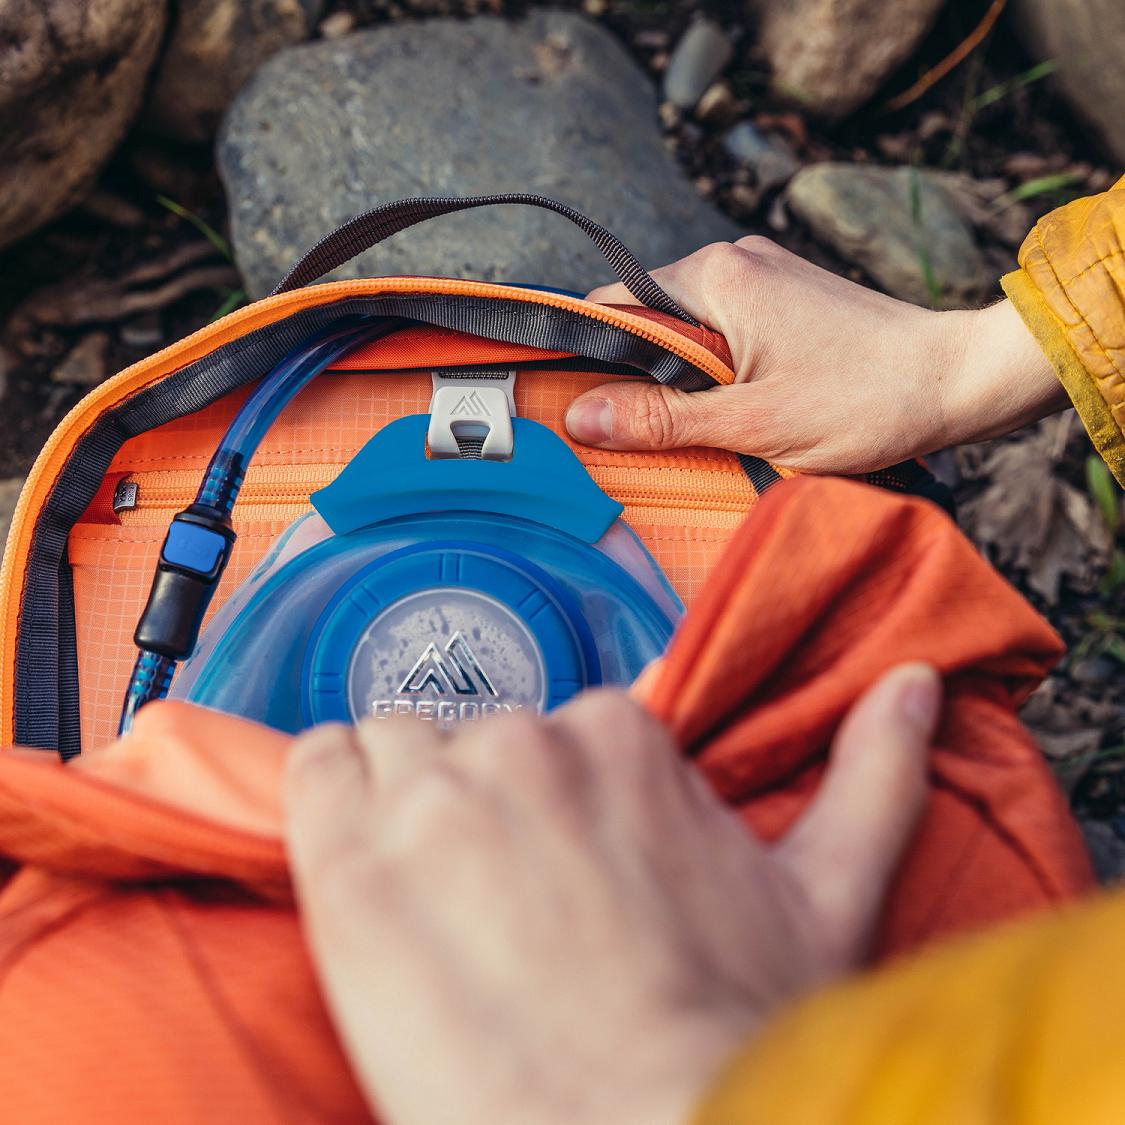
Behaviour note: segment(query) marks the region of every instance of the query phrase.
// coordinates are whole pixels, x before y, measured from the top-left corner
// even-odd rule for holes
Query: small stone
[[[778,233],[789,231],[791,224],[788,209],[786,205],[784,192],[775,197],[767,213],[766,222],[770,229]]]
[[[109,335],[103,331],[95,331],[84,336],[52,371],[51,378],[53,382],[60,384],[90,387],[100,384],[106,376]]]
[[[14,511],[24,484],[24,478],[10,478],[8,479],[0,479],[0,554],[4,547]]]
[[[120,339],[126,346],[142,349],[152,349],[164,343],[164,332],[159,312],[149,312],[124,323],[120,330]]]
[[[801,163],[786,143],[779,138],[764,134],[748,121],[741,121],[723,137],[722,143],[725,150],[732,159],[752,170],[760,189],[767,190],[783,186],[801,169]]]
[[[605,15],[608,10],[608,4],[607,0],[583,0],[583,11],[592,18],[599,18]]]
[[[709,197],[714,194],[715,188],[715,182],[712,177],[702,176],[697,178],[695,182],[697,190],[705,197]]]
[[[842,118],[869,99],[887,79],[908,58],[932,26],[944,0],[884,0],[878,4],[866,0],[748,0],[757,17],[757,47],[767,59],[773,72],[772,86],[776,94],[826,117]],[[1112,5],[1120,0],[1103,0]],[[1087,0],[1071,0],[1077,5]]]
[[[663,102],[659,108],[659,117],[662,127],[666,130],[671,130],[676,128],[680,123],[682,119],[680,110],[670,102]]]
[[[693,109],[705,91],[733,58],[733,45],[723,29],[706,18],[693,21],[672,52],[664,77],[663,88],[664,98],[685,111]]]
[[[735,184],[730,191],[729,196],[730,202],[736,207],[751,214],[756,211],[761,201],[762,193],[760,189],[744,184]]]
[[[837,163],[824,163],[803,168],[790,182],[787,195],[790,207],[822,241],[833,247],[841,256],[862,267],[888,293],[919,304],[953,308],[979,304],[990,285],[986,265],[970,227],[941,182],[924,172],[908,168],[893,169]],[[927,281],[926,262],[932,275]],[[919,215],[915,216],[915,192]]]
[[[903,132],[895,134],[882,134],[876,140],[876,145],[882,155],[888,159],[897,163],[909,163],[917,147],[917,136],[911,132]]]
[[[729,119],[735,113],[736,103],[731,88],[724,80],[711,84],[705,92],[697,104],[695,112],[697,118],[703,121],[715,122],[724,119]]]
[[[355,29],[356,23],[355,15],[348,11],[336,11],[322,20],[318,29],[321,39],[337,39],[349,34]]]
[[[954,121],[944,112],[935,110],[924,113],[917,127],[917,135],[921,141],[927,142],[952,133],[955,127]]]
[[[1100,821],[1090,820],[1082,820],[1080,825],[1099,881],[1104,884],[1119,882],[1125,875],[1125,843],[1110,825]]]
[[[1070,668],[1070,675],[1076,682],[1087,685],[1097,685],[1108,684],[1118,679],[1121,675],[1121,665],[1115,660],[1103,654],[1093,657],[1088,657]]]

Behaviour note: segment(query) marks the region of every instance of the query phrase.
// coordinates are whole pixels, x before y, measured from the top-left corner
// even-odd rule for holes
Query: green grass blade
[[[157,193],[156,198],[159,203],[178,217],[185,220],[195,227],[220,253],[229,263],[234,264],[234,256],[230,245],[224,237],[202,218],[182,205],[168,197]]]

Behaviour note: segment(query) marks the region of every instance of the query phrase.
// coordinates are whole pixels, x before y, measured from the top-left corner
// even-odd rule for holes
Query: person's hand
[[[778,1005],[861,962],[884,892],[926,799],[926,752],[939,709],[940,682],[927,665],[905,665],[891,672],[855,707],[838,734],[822,790],[797,826],[780,843],[765,847],[720,803],[699,773],[680,757],[663,728],[627,697],[606,692],[589,695],[543,719],[517,714],[459,726],[446,736],[431,724],[408,720],[318,728],[297,741],[287,774],[287,837],[304,924],[323,988],[356,1074],[382,1119],[396,1125],[578,1125],[596,1123],[659,1125],[683,1121],[724,1062]]]
[[[1069,400],[1046,358],[1008,300],[981,311],[934,312],[890,298],[821,269],[764,238],[757,236],[707,247],[652,275],[692,316],[724,334],[733,352],[736,385],[689,394],[648,382],[616,383],[588,392],[574,401],[566,418],[569,431],[578,441],[611,449],[657,449],[702,444],[760,456],[782,466],[813,472],[861,473],[952,445],[997,436],[1064,407]],[[636,303],[621,285],[594,290],[589,299],[606,304]]]

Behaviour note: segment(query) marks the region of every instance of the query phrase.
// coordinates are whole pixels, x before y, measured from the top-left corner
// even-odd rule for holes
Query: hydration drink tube
[[[402,417],[376,433],[330,485],[311,495],[313,510],[284,532],[250,577],[217,612],[200,640],[200,626],[235,542],[230,515],[248,463],[270,424],[294,395],[331,362],[362,340],[394,330],[401,324],[353,317],[336,323],[292,351],[264,380],[236,416],[208,468],[195,503],[174,518],[162,549],[147,607],[134,637],[140,651],[121,715],[123,733],[140,707],[167,694],[295,732],[323,721],[406,715],[447,725],[513,710],[548,711],[589,686],[630,683],[666,646],[683,606],[641,541],[621,519],[622,508],[596,485],[566,443],[545,426],[514,416],[514,369],[482,368],[435,370],[430,414]]]

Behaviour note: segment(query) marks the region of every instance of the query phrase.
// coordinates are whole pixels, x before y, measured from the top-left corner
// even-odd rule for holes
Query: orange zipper
[[[710,510],[738,512],[747,510],[753,493],[743,473],[719,469],[669,468],[660,485],[654,487],[651,470],[601,464],[591,459],[585,466],[597,484],[621,503],[629,505],[674,510]],[[336,462],[295,466],[250,466],[235,508],[235,519],[265,522],[292,520],[308,510],[310,493],[331,483],[344,467]],[[131,483],[137,490],[127,507],[114,510],[121,526],[141,527],[165,525],[174,513],[189,505],[199,486],[200,473],[195,470],[165,470],[131,474],[118,484]]]

